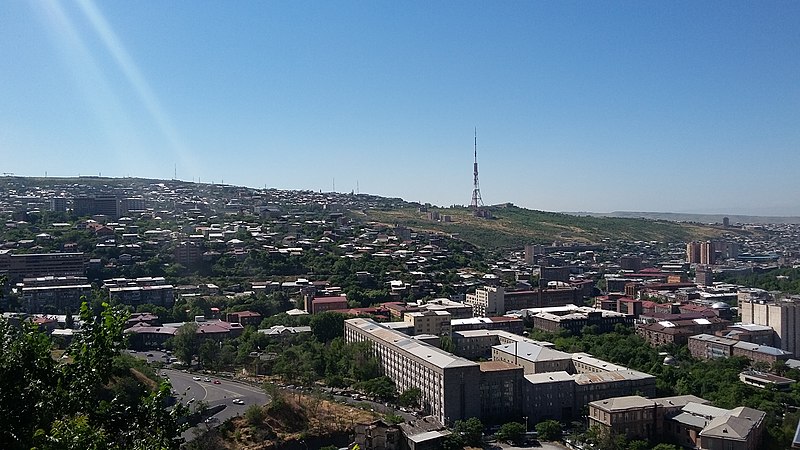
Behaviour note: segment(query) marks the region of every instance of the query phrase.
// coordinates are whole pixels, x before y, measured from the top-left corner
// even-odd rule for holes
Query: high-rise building
[[[754,297],[739,296],[739,310],[742,316],[742,323],[769,326],[774,330],[778,337],[778,344],[781,349],[792,352],[796,357],[800,351],[800,298],[795,297],[772,302],[758,299]]]
[[[710,241],[700,243],[700,264],[714,265],[716,261],[714,244]]]
[[[688,263],[692,264],[696,263],[700,263],[700,250],[701,242],[689,242],[686,247],[686,259]]]

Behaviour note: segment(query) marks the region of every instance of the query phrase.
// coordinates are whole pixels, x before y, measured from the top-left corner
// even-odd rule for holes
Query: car
[[[206,377],[202,380],[205,382],[211,382],[210,378]]]
[[[153,353],[147,353],[146,356],[148,357],[152,357],[154,356]]]
[[[245,403],[242,399],[238,398],[234,398],[231,402],[237,405],[244,405]]]
[[[192,379],[194,381],[201,381],[201,378],[198,376],[193,376]]]
[[[162,377],[166,377],[167,376],[167,372],[166,371],[162,371],[161,374]]]
[[[220,380],[216,380],[216,378],[213,382],[213,384],[217,384],[217,385],[221,384]]]

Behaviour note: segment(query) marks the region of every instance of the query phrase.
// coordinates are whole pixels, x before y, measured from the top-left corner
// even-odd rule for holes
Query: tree
[[[466,420],[456,420],[454,427],[454,432],[461,435],[464,439],[466,445],[473,446],[481,446],[484,426],[478,418],[473,417]]]
[[[249,425],[253,426],[257,426],[263,423],[266,417],[266,414],[263,407],[259,405],[250,405],[245,412],[245,417]]]
[[[546,420],[536,424],[535,429],[539,438],[546,441],[554,441],[560,439],[562,435],[562,427],[559,421],[553,420]]]
[[[414,387],[404,390],[398,397],[397,402],[398,406],[407,407],[418,407],[421,396],[421,389]]]
[[[662,443],[660,443],[651,448],[653,449],[651,450],[679,450],[679,447],[676,446],[672,444]]]
[[[70,358],[57,363],[50,354],[51,341],[47,335],[28,322],[17,328],[0,319],[0,408],[3,425],[0,429],[0,448],[15,450],[35,448],[44,450],[57,449],[178,449],[182,441],[180,435],[183,427],[178,424],[187,412],[181,404],[165,409],[167,399],[172,393],[168,381],[151,390],[137,386],[129,367],[120,353],[123,343],[122,331],[127,317],[127,312],[102,303],[96,310],[84,302],[81,308],[82,333],[76,336],[66,353]]]
[[[367,393],[382,400],[392,400],[396,395],[396,390],[394,382],[388,376],[383,376],[375,378],[360,383],[360,387]]]
[[[313,315],[310,324],[312,333],[319,342],[327,343],[338,337],[342,337],[344,333],[344,325],[345,315],[337,312],[324,312]]]
[[[525,436],[526,431],[526,426],[518,422],[509,422],[502,425],[495,435],[498,440],[519,444]]]
[[[172,340],[173,351],[176,357],[188,366],[191,366],[194,356],[198,353],[200,345],[200,340],[197,333],[198,326],[195,322],[190,322],[179,328]]]

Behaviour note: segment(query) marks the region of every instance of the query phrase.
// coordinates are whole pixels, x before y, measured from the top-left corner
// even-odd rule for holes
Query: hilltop
[[[567,242],[594,243],[610,240],[681,242],[699,239],[709,239],[727,233],[748,233],[741,230],[709,225],[682,223],[649,219],[581,216],[525,209],[511,205],[488,207],[493,217],[489,219],[474,217],[470,208],[456,207],[435,209],[441,215],[450,215],[451,222],[429,220],[426,213],[410,207],[405,207],[388,210],[365,210],[360,213],[366,220],[405,226],[415,229],[448,233],[482,248],[494,249],[507,248],[521,248],[526,244],[536,243],[547,244],[557,241]]]
[[[175,180],[160,180],[133,178],[105,178],[99,177],[51,178],[0,177],[0,193],[6,196],[8,203],[0,201],[0,211],[12,212],[20,208],[46,210],[50,196],[107,195],[142,197],[151,209],[169,209],[179,202],[189,205],[200,195],[216,210],[227,213],[252,213],[260,207],[276,206],[285,214],[293,210],[324,207],[333,211],[349,212],[357,219],[407,227],[417,230],[445,233],[485,249],[520,249],[526,244],[534,243],[547,244],[554,242],[597,243],[605,241],[646,241],[683,242],[696,239],[708,239],[727,233],[743,234],[752,233],[741,229],[695,223],[680,223],[659,218],[638,218],[602,217],[530,210],[507,204],[488,207],[493,217],[489,219],[473,217],[471,209],[461,206],[445,208],[430,207],[431,210],[450,217],[450,222],[429,220],[423,205],[402,200],[365,194],[259,189],[229,185],[205,184]],[[165,190],[151,189],[157,185],[174,193],[181,193],[185,198],[164,195]],[[27,191],[35,193],[20,197],[17,193]]]

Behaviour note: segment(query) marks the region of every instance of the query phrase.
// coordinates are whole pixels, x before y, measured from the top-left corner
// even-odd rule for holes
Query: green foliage
[[[397,403],[399,406],[406,407],[418,407],[421,396],[421,392],[419,388],[412,387],[404,391],[398,396]]]
[[[651,448],[653,449],[651,450],[679,450],[679,447],[675,445],[671,444],[664,443],[660,443]]]
[[[359,383],[358,387],[369,395],[376,397],[382,400],[393,400],[396,396],[396,390],[394,382],[389,377],[381,376],[382,377],[373,378]]]
[[[503,424],[495,434],[495,437],[499,440],[516,444],[519,444],[525,436],[527,430],[524,424],[517,422],[509,422],[504,424]]]
[[[462,436],[466,445],[479,447],[481,445],[484,426],[480,419],[473,417],[466,420],[457,420],[454,425],[454,433]]]
[[[390,414],[386,416],[385,415],[384,419],[387,423],[392,424],[399,424],[404,422],[405,420],[402,416],[395,414]]]
[[[179,328],[175,335],[170,341],[172,347],[175,355],[179,360],[188,366],[191,366],[193,358],[198,354],[201,343],[197,332],[198,326],[195,322],[190,322]]]
[[[781,268],[763,272],[744,275],[720,275],[720,281],[738,284],[745,286],[763,289],[769,291],[777,291],[790,294],[800,294],[800,268]]]
[[[552,441],[559,440],[562,435],[562,428],[561,423],[555,420],[546,420],[535,424],[535,430],[539,438],[545,441]]]
[[[81,309],[83,332],[76,336],[66,355],[70,358],[57,362],[51,357],[49,337],[28,323],[21,328],[11,327],[5,320],[0,320],[0,390],[0,417],[4,418],[0,431],[0,448],[15,450],[20,449],[177,449],[181,442],[179,421],[186,411],[181,405],[168,409],[164,408],[172,390],[167,382],[151,392],[132,377],[136,365],[128,357],[120,356],[119,351],[123,344],[122,333],[126,318],[126,313],[105,304],[93,309],[85,302]]]
[[[313,315],[310,324],[312,333],[317,339],[319,341],[324,343],[332,341],[335,337],[342,337],[344,332],[344,321],[346,317],[344,314],[333,312],[323,312],[318,314]]]
[[[245,412],[245,418],[250,426],[258,426],[262,424],[266,418],[266,413],[263,407],[259,405],[250,405]]]

